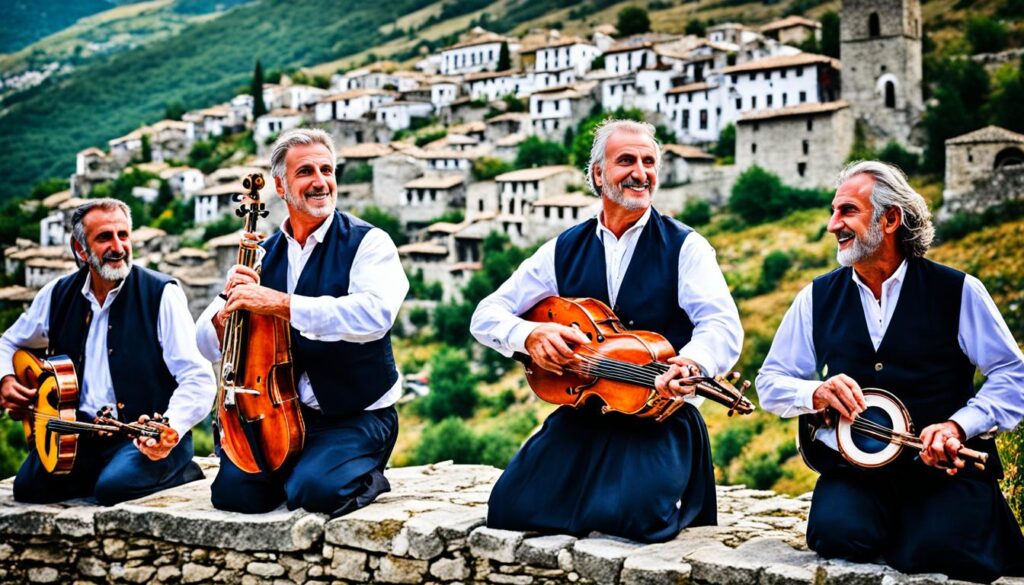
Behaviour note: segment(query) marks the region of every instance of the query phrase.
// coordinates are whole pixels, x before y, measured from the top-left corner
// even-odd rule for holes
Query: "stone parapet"
[[[263,515],[241,515],[214,510],[209,501],[209,486],[218,469],[216,459],[198,459],[207,479],[107,509],[82,500],[53,505],[19,505],[12,500],[10,479],[0,483],[0,583],[145,583],[153,585],[188,583],[457,583],[521,584],[580,583],[647,585],[687,583],[703,584],[950,583],[943,575],[902,575],[885,566],[828,561],[805,549],[804,536],[809,497],[792,498],[739,486],[718,486],[719,526],[686,529],[671,542],[647,545],[596,534],[583,538],[517,532],[485,528],[487,497],[500,471],[491,467],[443,464],[388,470],[393,489],[370,506],[333,521],[319,514],[281,509]],[[1024,585],[1024,579],[1003,579],[1000,583]]]

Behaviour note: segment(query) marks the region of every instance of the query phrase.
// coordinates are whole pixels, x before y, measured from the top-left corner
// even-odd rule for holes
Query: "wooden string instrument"
[[[113,418],[111,407],[104,407],[92,423],[77,420],[76,414],[79,401],[79,389],[74,364],[67,356],[55,356],[44,360],[24,349],[15,351],[13,359],[16,380],[22,385],[37,390],[34,402],[29,409],[21,412],[27,444],[35,450],[45,470],[51,474],[60,475],[70,473],[76,457],[79,436],[83,434],[105,434],[123,436],[131,438],[152,438],[159,441],[169,429],[162,418],[158,416],[146,424],[121,422]]]
[[[219,446],[232,462],[246,473],[274,472],[302,451],[305,429],[292,368],[289,321],[280,318],[243,311],[234,311],[228,318],[224,331],[220,382],[216,403]],[[256,173],[242,180],[247,193],[235,197],[242,203],[236,212],[245,222],[238,255],[238,263],[258,271],[265,251],[258,244],[261,237],[257,230],[257,220],[268,215],[260,198],[260,191],[265,185],[263,175]]]
[[[665,361],[678,354],[669,341],[655,332],[627,330],[606,304],[596,299],[547,297],[522,316],[528,321],[559,324],[576,328],[588,338],[589,342],[575,347],[575,362],[564,369],[561,375],[539,368],[532,367],[528,356],[519,356],[526,366],[526,377],[530,386],[541,399],[554,404],[578,407],[594,396],[604,402],[603,412],[613,411],[663,421],[686,403],[679,397],[664,397],[655,390],[655,379],[671,367]],[[695,385],[697,394],[728,407],[730,413],[750,414],[755,406],[742,395],[751,383],[745,381],[738,390],[733,384],[740,376],[734,371],[728,379],[721,377],[695,376],[679,379],[682,385]]]
[[[802,415],[800,419],[797,444],[805,461],[813,470],[822,466],[815,452],[807,448],[820,428],[835,428],[839,452],[846,461],[858,467],[869,469],[882,467],[896,460],[905,448],[921,451],[924,447],[921,440],[916,434],[909,412],[900,400],[892,393],[878,388],[862,388],[867,408],[853,421],[841,417],[832,408],[812,415]],[[978,469],[983,470],[990,454],[962,446],[957,454]]]

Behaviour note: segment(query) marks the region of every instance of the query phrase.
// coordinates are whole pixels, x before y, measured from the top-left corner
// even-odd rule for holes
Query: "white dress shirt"
[[[715,257],[715,251],[704,237],[694,232],[687,236],[678,254],[678,302],[695,326],[691,340],[679,351],[679,355],[692,360],[713,375],[725,373],[737,360],[742,344],[743,333],[737,309]],[[518,317],[546,297],[559,296],[555,268],[556,238],[547,242],[532,256],[524,261],[507,281],[478,305],[472,318],[471,332],[478,341],[508,357],[515,352],[526,353],[525,340],[538,324]],[[595,234],[602,242],[605,254],[609,299],[614,306],[641,232],[652,214],[649,210],[619,238],[604,226],[599,217]]]
[[[165,364],[179,385],[170,398],[166,412],[161,413],[169,419],[169,424],[181,437],[209,414],[216,394],[216,383],[211,366],[199,353],[195,341],[195,330],[185,295],[180,286],[168,285],[163,288],[158,314],[157,332]],[[110,310],[121,289],[122,284],[110,291],[101,306],[91,291],[91,274],[86,279],[81,293],[90,303],[93,314],[86,339],[84,372],[80,372],[81,383],[79,409],[89,416],[94,416],[103,406],[117,407],[107,352],[107,338]],[[12,358],[18,348],[45,348],[49,341],[49,319],[52,291],[58,280],[54,280],[40,290],[29,309],[0,337],[0,377],[14,374]]]
[[[296,295],[294,291],[304,268],[317,245],[323,242],[333,221],[333,213],[306,240],[303,247],[292,237],[289,220],[284,221],[281,230],[287,242],[288,273],[287,286],[290,297],[290,325],[308,339],[325,342],[342,341],[364,343],[380,339],[392,328],[409,287],[396,247],[386,232],[378,228],[370,229],[361,241],[350,270],[348,295],[336,297],[326,295],[315,297]],[[221,359],[220,343],[212,323],[213,316],[223,308],[225,301],[218,296],[199,318],[197,340],[201,353],[212,362]],[[304,372],[298,380],[298,390],[301,402],[313,408],[319,409],[308,375]],[[401,395],[401,382],[400,378],[386,393],[366,410],[374,410],[393,405]]]
[[[967,274],[964,284],[959,317],[958,343],[964,354],[988,378],[977,394],[949,418],[962,427],[969,439],[996,427],[1001,431],[1011,431],[1024,416],[1024,357],[983,284],[975,277]],[[783,417],[790,417],[813,412],[812,395],[819,385],[813,336],[813,285],[809,284],[798,294],[779,327],[770,350],[756,380],[756,387],[762,407]],[[857,284],[867,327],[873,346],[877,350],[892,318],[908,266],[905,261],[882,285],[881,298],[876,300],[873,293],[853,270],[853,280]],[[834,433],[820,429],[817,438],[835,449]]]

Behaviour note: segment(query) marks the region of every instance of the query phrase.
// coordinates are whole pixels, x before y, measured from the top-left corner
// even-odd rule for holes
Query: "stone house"
[[[583,185],[583,176],[576,168],[569,166],[546,166],[514,171],[497,176],[495,180],[498,197],[498,215],[494,222],[519,246],[531,241],[524,224],[530,220],[535,202],[554,195],[566,194],[570,185]]]
[[[519,147],[526,138],[525,133],[516,133],[504,137],[494,141],[494,147],[492,154],[494,157],[513,164],[518,155]]]
[[[256,120],[253,137],[259,153],[264,154],[269,152],[270,147],[279,134],[286,130],[298,127],[305,119],[305,115],[296,109],[284,108],[279,108],[271,111]]]
[[[430,100],[434,107],[435,112],[439,112],[441,108],[450,104],[459,96],[459,83],[455,78],[445,77],[439,77],[434,79],[429,83],[430,93]]]
[[[418,151],[413,155],[425,162],[427,171],[448,172],[460,172],[468,179],[472,166],[472,162],[484,155],[481,149],[465,150],[459,150],[448,148],[443,149],[425,150]]]
[[[530,240],[537,242],[549,240],[568,228],[598,213],[601,208],[601,201],[598,197],[583,193],[578,192],[547,196],[536,200],[532,203],[532,211],[530,215],[530,221],[525,224],[526,230],[525,236]]]
[[[702,180],[708,171],[714,164],[714,156],[698,148],[689,145],[671,144],[664,144],[662,148],[661,172],[659,176],[660,186],[665,187],[687,184],[695,180]]]
[[[849,104],[844,101],[797,105],[775,110],[767,110],[745,114],[738,120],[736,140],[736,169],[742,172],[756,165],[779,176],[784,184],[802,188],[831,188],[838,173],[842,169],[853,145],[854,135],[854,120]]]
[[[78,267],[74,261],[68,258],[41,258],[37,257],[25,262],[25,286],[35,289],[40,289],[52,280],[72,273],[78,270]]]
[[[433,219],[453,210],[464,210],[466,203],[466,190],[464,177],[460,174],[445,174],[443,175],[429,175],[412,180],[403,186],[404,193],[399,206],[399,219],[408,231],[414,231],[426,226]]]
[[[376,89],[354,89],[320,98],[314,107],[314,121],[318,123],[341,119],[348,120],[358,120],[366,116],[383,104],[393,102],[396,98],[389,92]]]
[[[404,186],[411,181],[423,176],[427,170],[426,162],[417,156],[420,152],[418,148],[413,148],[402,151],[396,150],[373,158],[369,163],[373,170],[373,174],[371,191],[374,203],[392,213],[397,214],[403,204],[405,195]]]
[[[561,141],[567,129],[576,127],[592,110],[595,100],[593,94],[597,82],[589,81],[561,87],[548,88],[534,93],[530,96],[529,107],[533,134],[549,140]]]
[[[793,15],[782,19],[776,20],[764,25],[760,29],[761,34],[785,44],[795,45],[801,43],[810,38],[821,39],[821,26],[820,22],[802,17],[797,15]]]
[[[945,144],[946,165],[943,196],[943,205],[938,215],[941,220],[948,219],[958,212],[979,213],[990,207],[1006,202],[1024,198],[1024,135],[996,126],[990,126],[947,140]]]
[[[70,258],[70,248],[63,245],[40,246],[29,240],[22,240],[18,239],[15,246],[10,246],[4,250],[4,263],[5,273],[9,276],[17,275],[20,270],[25,267],[29,261],[40,259],[57,260]]]
[[[404,130],[411,126],[413,118],[426,118],[432,115],[434,109],[433,105],[428,102],[394,101],[377,106],[374,112],[378,122],[385,125],[392,131]]]
[[[167,181],[171,189],[174,194],[186,198],[190,197],[204,187],[204,175],[200,170],[190,167],[170,167],[162,170],[158,173],[161,178]]]
[[[530,126],[530,114],[527,112],[506,112],[506,113],[495,116],[486,120],[486,129],[484,134],[485,140],[492,143],[505,137],[510,135],[520,133],[529,130]]]
[[[721,87],[707,82],[698,82],[675,87],[666,92],[668,119],[681,142],[692,144],[705,144],[717,140],[723,124],[721,119],[722,111]]]
[[[467,39],[445,48],[441,52],[441,59],[440,74],[445,75],[452,75],[472,73],[483,71],[493,71],[497,68],[502,43],[510,41],[503,36],[477,28],[471,31],[471,36]],[[513,49],[513,43],[509,43],[510,53]]]
[[[528,92],[532,88],[526,87],[525,78],[520,72],[513,70],[475,73],[465,75],[463,85],[469,98],[474,101],[495,101],[507,95],[518,96]]]

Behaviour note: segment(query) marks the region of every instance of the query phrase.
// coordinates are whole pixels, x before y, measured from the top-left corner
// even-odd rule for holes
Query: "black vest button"
[[[112,349],[114,348],[110,348],[109,350],[108,348],[108,355],[112,355],[114,350]]]
[[[881,363],[876,363],[874,367],[875,371],[881,371],[883,368],[883,364]]]

